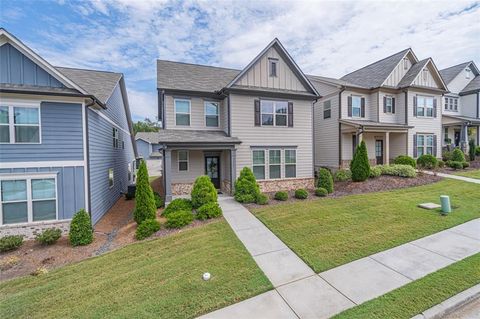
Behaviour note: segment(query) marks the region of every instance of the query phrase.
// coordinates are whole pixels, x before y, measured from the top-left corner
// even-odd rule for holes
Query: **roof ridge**
[[[159,61],[174,63],[188,65],[205,67],[212,68],[222,69],[236,71],[241,71],[243,70],[230,68],[225,67],[208,65],[205,64],[193,63],[178,61],[167,60],[163,59],[157,59],[157,62],[161,62]]]
[[[452,68],[459,67],[461,65],[465,64],[469,64],[473,62],[474,61],[466,61],[468,62],[463,62],[449,67],[439,70],[440,71],[444,71]]]
[[[110,71],[101,70],[91,69],[82,68],[72,67],[56,66],[52,66],[57,69],[59,68],[66,69],[78,70],[85,71],[97,72],[106,73],[110,73],[114,74],[123,75],[123,73]]]

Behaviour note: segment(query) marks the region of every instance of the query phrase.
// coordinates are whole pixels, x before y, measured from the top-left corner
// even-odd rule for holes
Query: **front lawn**
[[[0,311],[2,319],[13,318],[191,318],[256,295],[271,289],[271,284],[224,220],[220,220],[201,227],[183,231],[175,235],[131,245],[108,254],[64,267],[38,277],[24,277],[5,282],[0,284]],[[208,281],[202,281],[202,273],[209,271],[213,277]]]
[[[264,207],[253,210],[257,217],[317,272],[320,272],[428,235],[462,223],[480,216],[480,206],[478,200],[480,185],[454,180],[443,180],[438,183],[392,191],[348,196]],[[426,202],[439,202],[439,196],[444,194],[450,195],[452,204],[458,207],[448,216],[441,216],[438,212],[417,208],[418,204]]]
[[[459,172],[453,173],[456,175],[468,177],[473,178],[480,179],[480,169],[478,170],[472,170],[464,172]]]
[[[343,312],[334,317],[334,319],[354,319],[359,318],[381,319],[385,318],[394,319],[408,319],[479,283],[480,283],[480,254],[477,254],[437,271],[377,298]]]

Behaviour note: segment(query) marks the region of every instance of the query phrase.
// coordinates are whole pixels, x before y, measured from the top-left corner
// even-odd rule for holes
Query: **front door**
[[[460,145],[460,141],[461,135],[460,131],[455,131],[454,134],[454,140],[455,146],[459,146]]]
[[[205,174],[210,177],[211,180],[216,189],[220,189],[220,157],[218,156],[206,156],[205,159]]]
[[[375,143],[376,165],[383,165],[383,157],[384,153],[383,148],[383,140],[376,140]]]

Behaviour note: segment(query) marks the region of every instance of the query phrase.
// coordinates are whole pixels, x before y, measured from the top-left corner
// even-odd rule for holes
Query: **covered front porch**
[[[340,150],[341,154],[340,165],[343,169],[349,167],[351,161],[356,148],[364,140],[366,144],[370,165],[377,165],[390,164],[398,155],[404,155],[408,153],[408,132],[409,126],[400,124],[382,123],[367,121],[340,120],[340,124],[341,145]]]
[[[468,152],[469,142],[472,138],[475,142],[475,146],[480,146],[480,119],[461,116],[447,115],[443,115],[442,121],[443,133],[443,147],[447,149],[452,149],[456,147],[461,148],[464,152]]]

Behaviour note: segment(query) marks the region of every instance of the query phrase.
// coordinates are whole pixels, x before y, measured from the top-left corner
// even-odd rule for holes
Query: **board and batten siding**
[[[425,87],[438,88],[442,88],[442,85],[439,79],[435,78],[437,77],[433,75],[432,69],[433,70],[429,63],[427,63],[427,65],[418,74],[413,82],[413,85],[418,86]],[[426,73],[423,71],[426,70]]]
[[[320,99],[314,106],[314,126],[315,158],[315,169],[326,166],[329,167],[338,167],[339,163],[339,154],[338,150],[339,144],[339,93],[328,96],[330,97]],[[326,101],[330,101],[331,109],[331,117],[324,120],[324,104]]]
[[[407,68],[405,68],[403,59],[400,61],[387,78],[383,84],[383,85],[391,87],[396,87],[401,80],[402,80],[405,75],[415,62],[413,55],[409,52],[406,57],[407,57]]]
[[[41,144],[0,144],[0,162],[16,162],[39,161],[57,161],[80,160],[84,160],[83,151],[82,107],[81,104],[50,102],[41,102],[40,106],[41,140]],[[2,104],[9,105],[2,102]]]
[[[252,146],[267,146],[271,147],[296,146],[297,152],[297,178],[306,178],[313,177],[313,149],[312,112],[312,101],[302,100],[291,100],[293,103],[294,123],[294,127],[276,127],[254,126],[254,100],[262,97],[245,95],[231,94],[232,128],[232,135],[238,138],[242,143],[237,147],[236,156],[236,170],[237,178],[243,166],[252,167]]]

